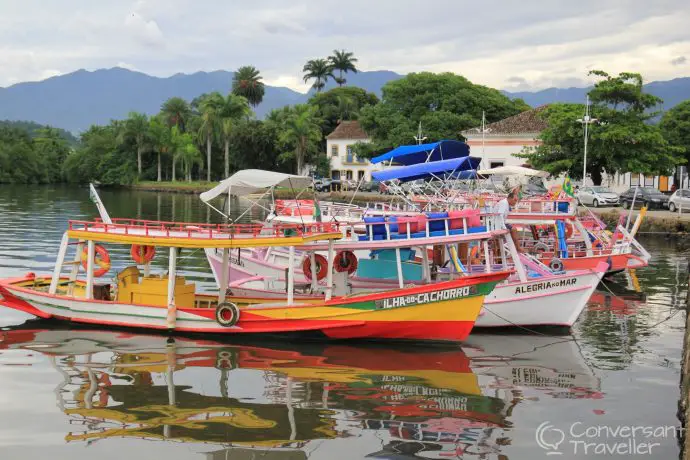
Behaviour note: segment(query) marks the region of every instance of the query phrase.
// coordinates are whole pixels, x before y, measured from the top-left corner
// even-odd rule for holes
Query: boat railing
[[[68,226],[70,231],[143,236],[205,239],[243,237],[275,237],[315,235],[321,233],[331,233],[340,232],[339,222],[319,222],[292,224],[291,223],[266,225],[262,224],[221,224],[154,221],[138,219],[117,218],[112,219],[112,223],[105,223],[100,218],[92,221],[70,220]]]
[[[354,236],[360,241],[375,241],[410,240],[422,238],[445,237],[455,235],[466,235],[473,234],[477,236],[501,229],[499,214],[487,212],[474,214],[438,216],[442,213],[427,213],[414,216],[393,216],[365,218],[362,222],[352,223],[340,223],[343,234]],[[479,218],[479,224],[475,221]]]

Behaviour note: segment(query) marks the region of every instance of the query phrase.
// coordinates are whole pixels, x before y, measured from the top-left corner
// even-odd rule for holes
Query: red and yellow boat
[[[230,224],[199,224],[118,219],[111,221],[71,221],[62,239],[53,276],[37,276],[31,273],[21,277],[0,280],[0,304],[40,317],[90,324],[213,334],[307,334],[336,339],[403,339],[461,342],[468,336],[480,312],[484,297],[511,273],[506,271],[466,276],[453,280],[380,292],[355,295],[333,295],[333,241],[343,236],[336,223],[314,223],[306,225],[277,225],[268,229],[260,225]],[[326,294],[323,299],[300,301],[294,298],[294,263],[289,264],[285,297],[278,299],[236,299],[226,296],[227,285],[222,285],[216,295],[196,294],[196,286],[177,274],[178,249],[221,248],[226,261],[231,248],[288,246],[292,258],[296,247],[318,240],[329,241]],[[110,272],[110,261],[106,246],[112,244],[132,246],[132,258],[139,263],[116,272],[114,283],[96,283],[95,278]],[[151,274],[151,261],[157,247],[168,249],[168,272],[160,275]],[[67,277],[62,274],[65,265],[71,270]],[[64,262],[72,248],[72,262]],[[86,276],[79,278],[82,266]]]

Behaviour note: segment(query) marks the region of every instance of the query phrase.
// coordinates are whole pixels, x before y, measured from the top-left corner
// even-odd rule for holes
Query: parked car
[[[679,208],[681,211],[690,211],[690,190],[686,189],[682,189],[674,192],[669,199],[668,206],[670,211],[673,212],[677,211]]]
[[[653,187],[632,187],[620,195],[620,201],[623,208],[629,209],[632,203],[636,188],[637,188],[637,195],[635,199],[635,205],[640,207],[645,206],[649,209],[657,208],[661,209],[669,207],[669,197]]]
[[[602,206],[619,206],[620,196],[606,187],[602,186],[588,186],[580,189],[576,195],[579,203],[586,205],[590,205],[596,208]]]
[[[365,182],[361,185],[360,190],[368,192],[379,192],[381,182],[374,180],[371,181]]]
[[[332,179],[328,178],[323,178],[325,179],[320,179],[315,181],[314,183],[314,187],[316,191],[321,192],[325,192],[330,191],[331,187]]]

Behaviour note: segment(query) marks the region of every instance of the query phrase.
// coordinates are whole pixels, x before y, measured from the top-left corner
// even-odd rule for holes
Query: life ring
[[[319,254],[315,254],[314,258],[316,269],[316,276],[317,280],[323,280],[327,275],[328,267],[328,263],[327,259],[323,256]],[[311,257],[307,256],[304,261],[302,267],[303,272],[307,280],[311,281],[312,277],[311,261]]]
[[[94,261],[98,268],[94,270],[93,275],[96,277],[100,277],[107,273],[111,267],[111,263],[109,254],[103,246],[99,245],[95,245],[94,250]],[[81,263],[85,270],[87,270],[88,262],[87,264],[88,256],[88,247],[85,246],[82,252],[81,257]]]
[[[572,225],[565,224],[565,240],[570,239],[573,233],[573,229]]]
[[[358,265],[358,261],[356,255],[351,251],[341,251],[336,254],[334,262],[334,267],[337,272],[346,272],[349,274],[353,274],[357,269]]]
[[[223,327],[231,327],[235,325],[239,321],[240,315],[240,311],[238,307],[234,303],[228,302],[223,302],[216,307],[215,316],[216,321]]]
[[[130,254],[133,260],[138,264],[145,264],[150,262],[154,258],[155,254],[155,246],[143,246],[135,244],[131,246]]]
[[[541,242],[538,242],[533,246],[532,251],[533,254],[540,254],[544,253],[548,251],[548,247],[545,243]]]
[[[480,247],[478,246],[473,246],[471,250],[470,251],[470,261],[471,265],[477,265],[483,263],[481,262],[480,253]]]
[[[560,259],[556,258],[554,258],[550,261],[549,266],[549,268],[554,271],[558,272],[563,271],[564,267],[563,263]]]

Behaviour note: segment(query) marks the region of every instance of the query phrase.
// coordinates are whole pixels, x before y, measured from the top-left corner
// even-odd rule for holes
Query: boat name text
[[[567,279],[563,279],[556,281],[547,281],[533,284],[529,285],[524,285],[516,287],[515,294],[533,293],[535,292],[552,289],[556,289],[568,287],[575,285],[577,281],[577,278],[569,278]]]
[[[438,291],[403,296],[392,298],[388,298],[375,301],[376,308],[379,309],[402,307],[433,302],[446,301],[468,296],[477,293],[477,286],[466,286],[463,287]]]

